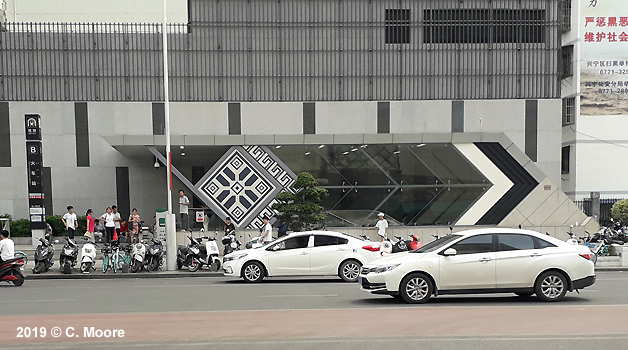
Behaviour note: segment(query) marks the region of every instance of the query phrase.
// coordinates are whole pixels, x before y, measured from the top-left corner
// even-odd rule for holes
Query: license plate
[[[358,283],[361,284],[362,284],[362,277],[360,276],[358,276]]]

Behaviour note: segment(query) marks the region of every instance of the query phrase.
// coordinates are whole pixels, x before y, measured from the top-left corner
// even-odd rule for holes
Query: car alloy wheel
[[[433,287],[430,279],[423,274],[419,273],[415,273],[408,276],[402,281],[400,288],[400,292],[402,299],[408,303],[423,303],[429,300],[432,294]]]
[[[350,260],[343,263],[340,268],[341,271],[340,276],[344,281],[349,282],[356,282],[360,273],[361,265],[358,261]]]
[[[251,262],[251,263],[246,264],[243,269],[243,277],[245,281],[250,282],[258,282],[262,280],[264,276],[263,272],[263,268],[259,263],[255,262]]]
[[[562,299],[565,295],[567,291],[567,282],[564,276],[559,272],[554,271],[550,271],[545,273],[541,275],[537,281],[535,288],[536,294],[538,298],[544,301],[557,301]]]

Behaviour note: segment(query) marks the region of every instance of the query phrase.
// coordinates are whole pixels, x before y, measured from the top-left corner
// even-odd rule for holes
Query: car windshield
[[[434,251],[439,249],[449,243],[463,236],[458,235],[455,235],[452,234],[445,236],[438,239],[429,243],[417,250],[413,251],[415,253],[426,253]]]

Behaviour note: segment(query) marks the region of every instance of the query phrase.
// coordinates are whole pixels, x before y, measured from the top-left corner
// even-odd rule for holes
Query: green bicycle
[[[124,264],[129,265],[131,260],[131,254],[129,249],[123,249],[121,252],[120,246],[117,244],[112,245],[106,244],[102,250],[103,254],[103,273],[105,273],[111,269],[115,273],[119,270],[121,270]]]

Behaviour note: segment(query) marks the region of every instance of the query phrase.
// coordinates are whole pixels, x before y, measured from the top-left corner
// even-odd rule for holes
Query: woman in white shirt
[[[107,207],[106,212],[106,213],[101,216],[100,219],[101,220],[105,222],[106,239],[106,243],[111,243],[115,230],[115,221],[114,221],[116,217],[112,212],[112,211],[111,207]]]

